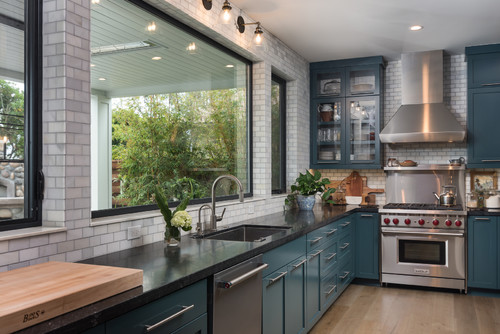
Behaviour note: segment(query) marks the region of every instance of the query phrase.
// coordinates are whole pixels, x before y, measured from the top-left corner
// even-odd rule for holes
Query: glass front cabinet
[[[380,147],[379,134],[381,123],[380,111],[382,102],[380,95],[384,64],[382,56],[357,59],[311,63],[311,158],[310,162],[311,168],[382,168]]]

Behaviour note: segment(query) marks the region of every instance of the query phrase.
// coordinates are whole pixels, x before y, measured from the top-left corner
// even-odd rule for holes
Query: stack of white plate
[[[333,160],[334,158],[334,152],[330,151],[323,151],[319,152],[319,159],[322,160]]]

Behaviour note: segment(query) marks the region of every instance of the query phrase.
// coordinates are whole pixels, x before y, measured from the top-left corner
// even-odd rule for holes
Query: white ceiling
[[[309,0],[305,1],[291,0],[232,0],[231,3],[242,10],[253,19],[261,22],[264,28],[311,62],[318,61],[381,55],[388,60],[399,59],[401,53],[441,49],[450,54],[463,54],[465,46],[500,43],[500,0],[343,0]],[[409,26],[416,24],[424,26],[423,30],[416,32],[409,31]]]

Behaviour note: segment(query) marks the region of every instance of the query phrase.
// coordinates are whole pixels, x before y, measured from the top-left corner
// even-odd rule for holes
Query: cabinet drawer
[[[351,259],[351,261],[348,261],[341,265],[338,275],[338,280],[339,292],[341,293],[348,285],[352,280],[354,277],[354,263]]]
[[[172,333],[173,334],[207,334],[208,332],[208,317],[206,313],[201,316],[195,320],[185,325]]]
[[[338,222],[338,228],[341,237],[348,233],[352,233],[354,223],[353,225],[353,222],[351,220],[352,215],[347,218],[349,219],[344,219]]]
[[[281,246],[264,253],[263,258],[264,263],[268,264],[268,268],[263,271],[263,276],[268,275],[280,268],[284,265],[302,256],[306,253],[306,235],[297,239],[287,243]]]
[[[332,223],[318,229],[307,234],[307,251],[314,249],[330,241],[335,239],[338,235],[339,231],[336,223]]]
[[[338,245],[338,261],[341,262],[345,261],[345,259],[350,258],[352,257],[353,239],[353,234],[349,233],[344,235],[340,238]]]
[[[326,308],[335,300],[337,296],[339,291],[338,280],[338,275],[336,272],[326,277],[321,280],[321,307],[323,311]]]
[[[338,241],[333,241],[330,246],[329,246],[320,254],[321,270],[321,277],[326,276],[333,270],[337,267],[336,266],[338,258]]]
[[[171,318],[170,320],[150,331],[150,333],[170,333],[178,329],[207,312],[207,282],[204,280],[169,295],[111,320],[106,323],[106,333],[126,333],[130,334],[135,333],[145,333],[147,327],[160,323],[166,319]]]

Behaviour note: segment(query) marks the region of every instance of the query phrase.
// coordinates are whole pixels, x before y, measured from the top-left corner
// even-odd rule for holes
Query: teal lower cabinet
[[[471,287],[491,289],[500,289],[500,284],[499,280],[500,260],[498,254],[500,247],[499,239],[500,235],[500,230],[497,225],[499,218],[494,216],[478,216],[474,217],[470,216],[468,220],[468,286]]]
[[[284,325],[285,317],[284,307],[285,287],[284,278],[287,273],[286,266],[263,278],[263,303],[262,307],[263,317],[262,321],[263,327],[262,334],[277,334],[284,333]]]
[[[207,281],[203,280],[150,303],[111,320],[106,323],[106,333],[125,333],[129,334],[138,333],[154,333],[201,334],[207,333]],[[172,320],[165,321],[168,317]]]
[[[306,327],[311,328],[318,321],[321,315],[321,299],[320,301],[321,293],[320,287],[321,279],[320,274],[321,268],[320,263],[321,259],[321,255],[324,251],[324,249],[317,249],[309,252],[307,255],[307,264],[306,269],[307,273],[306,280]]]
[[[92,328],[88,330],[83,332],[83,334],[105,334],[106,332],[106,328],[104,323],[100,325]]]
[[[379,279],[379,215],[376,213],[356,213],[355,230],[355,243],[356,247],[355,252],[355,270],[357,278],[370,279]]]
[[[338,272],[336,271],[325,277],[321,281],[321,307],[323,311],[326,311],[329,307],[335,300],[338,296],[339,291],[338,276]]]
[[[305,257],[301,257],[263,278],[263,333],[271,334],[288,333],[302,333],[305,328],[305,288],[306,266],[307,261]]]
[[[285,311],[285,333],[302,333],[305,328],[305,290],[306,268],[306,264],[307,260],[305,256],[298,259],[287,266],[287,274],[284,279],[285,285],[285,295],[284,299]]]

